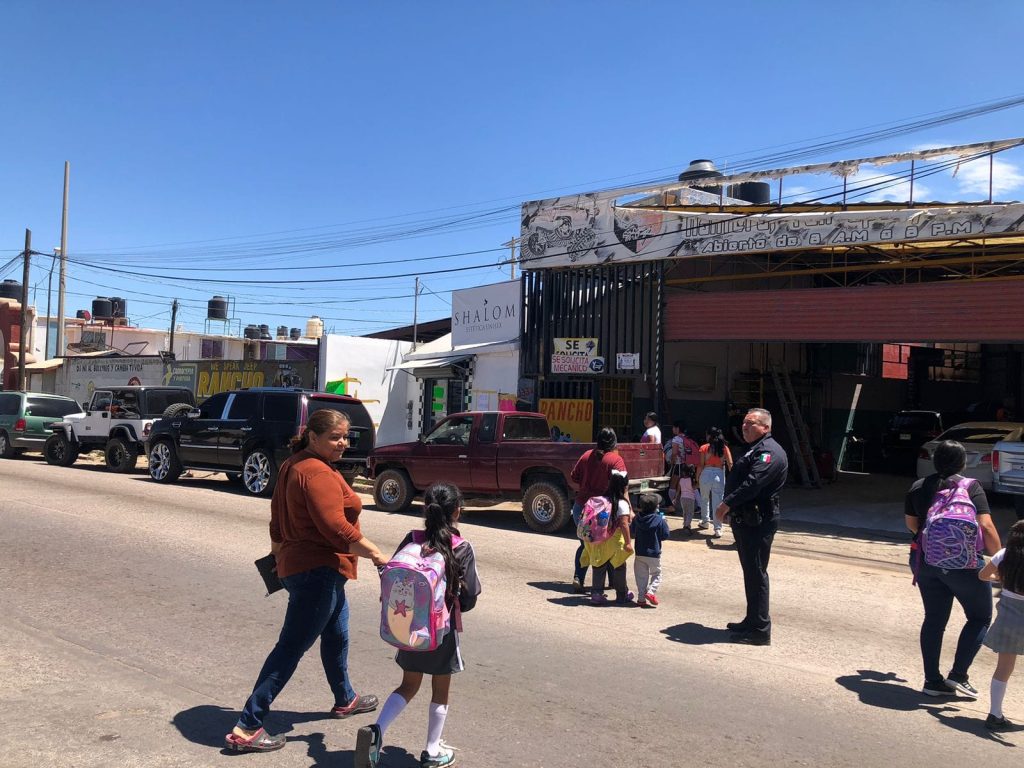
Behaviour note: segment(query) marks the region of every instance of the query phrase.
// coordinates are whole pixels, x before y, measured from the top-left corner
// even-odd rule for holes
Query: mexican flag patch
[[[766,464],[771,463],[771,454],[768,452],[762,452],[759,457],[760,460]]]

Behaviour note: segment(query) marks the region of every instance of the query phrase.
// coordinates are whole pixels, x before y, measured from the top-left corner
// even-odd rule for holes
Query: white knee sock
[[[991,714],[998,718],[1003,716],[1002,706],[1007,687],[1007,682],[1000,681],[993,677],[991,681],[990,690],[990,706],[989,710]]]
[[[399,715],[404,709],[408,702],[401,695],[396,692],[392,692],[380,710],[376,723],[379,727],[382,734]]]
[[[440,743],[448,709],[447,705],[438,704],[431,702],[429,706],[428,735],[426,749],[427,753],[432,756],[436,756],[440,751]]]

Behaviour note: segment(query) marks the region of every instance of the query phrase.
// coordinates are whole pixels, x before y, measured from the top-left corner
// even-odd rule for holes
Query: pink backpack
[[[451,614],[445,600],[447,585],[444,559],[440,552],[424,550],[425,534],[421,531],[413,531],[411,542],[398,551],[381,571],[381,612],[380,635],[385,641],[401,650],[412,651],[431,651],[439,647],[449,631]],[[460,537],[452,536],[452,550],[464,541]]]
[[[613,520],[613,514],[612,505],[609,499],[603,496],[595,496],[588,499],[583,508],[580,517],[580,521],[577,528],[577,538],[592,544],[601,544],[610,537]]]

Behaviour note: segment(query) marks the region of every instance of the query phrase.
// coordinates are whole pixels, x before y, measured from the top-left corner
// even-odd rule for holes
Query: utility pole
[[[513,237],[510,241],[502,244],[503,246],[510,247],[510,260],[509,264],[510,268],[510,276],[513,281],[516,277],[515,272],[515,248],[518,242],[519,242],[517,238]]]
[[[48,277],[47,307],[46,312],[46,328],[45,337],[44,360],[49,359],[51,316],[51,306],[52,280],[53,272],[57,256],[60,252],[60,248],[55,248]]]
[[[414,304],[413,340],[413,344],[412,351],[415,351],[418,339],[418,300],[420,280],[418,276],[415,279]]]
[[[25,241],[21,304],[19,348],[18,356],[19,372],[19,389],[27,391],[26,362],[26,348],[28,341],[28,310],[31,249],[31,230],[25,229]]]
[[[65,353],[65,298],[67,254],[67,224],[69,181],[69,173],[70,165],[66,160],[64,171],[64,180],[60,253],[61,259],[59,275],[58,300],[58,306],[56,356],[63,357]]]
[[[170,332],[170,339],[169,350],[172,360],[174,357],[174,345],[176,321],[177,313],[179,304],[177,298],[172,301],[171,313]]]

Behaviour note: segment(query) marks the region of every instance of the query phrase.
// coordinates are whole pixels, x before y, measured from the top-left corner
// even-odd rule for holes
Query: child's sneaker
[[[655,606],[659,606],[659,601],[656,595],[652,593],[648,593],[646,596],[646,601],[650,603],[651,605]]]
[[[454,748],[446,744],[442,741],[440,744],[440,750],[438,754],[432,756],[426,751],[421,752],[420,761],[421,768],[440,768],[453,765],[455,762]]]
[[[354,758],[354,768],[376,768],[378,764],[381,750],[382,734],[378,725],[364,726],[358,729]]]
[[[997,717],[993,714],[989,714],[986,719],[985,726],[989,731],[999,732],[1011,730],[1015,730],[1015,727],[1013,723],[1004,717]]]
[[[607,596],[602,593],[592,593],[590,599],[592,604],[597,605],[602,605],[607,604],[608,600]]]

